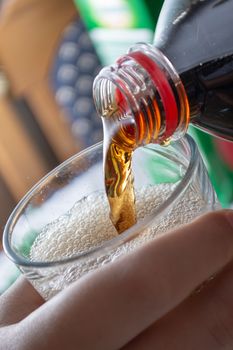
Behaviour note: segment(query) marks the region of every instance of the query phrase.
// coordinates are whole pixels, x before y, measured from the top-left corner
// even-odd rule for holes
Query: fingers
[[[233,263],[231,266],[220,274],[203,289],[197,294],[193,295],[174,310],[168,314],[136,338],[129,344],[122,349],[127,350],[155,349],[160,350],[178,350],[182,349],[197,350],[222,350],[231,350],[233,346]]]
[[[67,340],[76,347],[88,349],[113,349],[120,348],[179,304],[200,284],[212,275],[221,269],[233,258],[233,230],[226,216],[232,217],[233,213],[226,211],[206,215],[191,224],[160,237],[137,251],[101,269],[97,272],[89,275],[60,294],[25,320],[23,324],[30,328],[32,338],[40,342],[47,339],[49,343],[61,348],[67,346]],[[39,348],[46,349],[47,343],[40,343]],[[34,323],[38,325],[35,332]]]
[[[44,302],[42,298],[35,290],[29,282],[25,278],[21,277],[0,297],[0,326],[13,324],[21,320],[42,304]]]

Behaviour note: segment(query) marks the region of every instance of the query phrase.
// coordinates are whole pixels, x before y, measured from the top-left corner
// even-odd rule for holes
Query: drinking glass
[[[8,256],[44,298],[48,299],[90,271],[96,270],[138,247],[180,225],[189,222],[202,213],[220,208],[216,195],[209,180],[206,170],[194,140],[188,134],[184,138],[167,146],[152,144],[137,149],[134,154],[132,167],[136,199],[137,223],[119,235],[110,223],[108,202],[104,190],[103,155],[103,144],[99,143],[74,156],[53,170],[31,189],[17,206],[11,215],[4,230],[3,241],[4,250]]]

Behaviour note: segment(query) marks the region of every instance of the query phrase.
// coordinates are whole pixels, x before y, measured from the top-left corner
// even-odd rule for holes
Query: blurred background
[[[15,0],[0,0],[0,199],[0,241],[7,218],[17,203],[30,188],[43,176],[54,167],[82,149],[93,144],[102,139],[102,124],[95,111],[92,96],[92,88],[93,80],[102,66],[113,63],[118,56],[126,52],[127,48],[136,42],[152,42],[154,31],[163,0]],[[233,200],[233,146],[229,143],[218,140],[191,127],[190,132],[198,144],[204,158],[211,179],[221,203],[224,207],[231,207]],[[1,252],[2,247],[0,242],[0,293],[10,285],[18,273],[15,267],[9,263]]]

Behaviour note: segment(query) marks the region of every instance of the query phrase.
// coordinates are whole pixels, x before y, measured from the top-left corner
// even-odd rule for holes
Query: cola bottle
[[[217,136],[233,141],[233,0],[165,0],[156,28],[154,41],[153,45],[141,43],[137,44],[130,48],[127,54],[121,57],[112,65],[103,69],[96,78],[93,87],[94,99],[98,113],[104,118],[113,119],[114,123],[122,128],[124,135],[124,142],[127,137],[130,143],[133,138],[138,145],[153,142],[163,142],[168,139],[180,138],[187,130],[189,123]]]

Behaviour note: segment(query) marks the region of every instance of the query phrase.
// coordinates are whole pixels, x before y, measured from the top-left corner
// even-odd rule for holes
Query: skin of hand
[[[111,350],[115,349],[134,350],[222,350],[233,349],[233,211],[223,210],[218,212],[206,214],[187,225],[160,236],[133,252],[83,277],[47,302],[43,300],[24,278],[20,278],[15,284],[0,297],[0,350],[54,349]],[[212,275],[214,278],[205,283]]]

